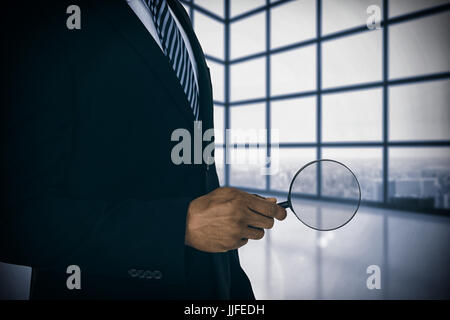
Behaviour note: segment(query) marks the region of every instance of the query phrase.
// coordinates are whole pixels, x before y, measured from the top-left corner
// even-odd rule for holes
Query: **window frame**
[[[444,72],[393,79],[389,79],[389,28],[393,25],[445,12],[450,10],[450,3],[440,5],[392,17],[389,16],[389,0],[383,0],[381,28],[382,36],[382,79],[379,81],[327,88],[322,88],[322,46],[324,42],[371,31],[364,25],[354,27],[329,34],[322,35],[322,0],[316,0],[316,37],[281,47],[271,48],[271,10],[276,7],[295,0],[282,0],[274,1],[266,0],[266,4],[241,14],[231,17],[230,10],[230,0],[224,0],[224,18],[220,17],[195,3],[195,0],[180,0],[188,8],[191,19],[194,25],[196,13],[201,13],[224,24],[224,60],[206,54],[206,58],[225,66],[224,83],[224,102],[214,101],[215,105],[225,108],[224,130],[230,128],[230,109],[249,104],[266,103],[266,117],[267,143],[261,146],[266,147],[268,157],[271,152],[271,103],[275,101],[313,96],[317,99],[316,108],[316,141],[309,143],[279,143],[279,148],[316,148],[316,159],[322,159],[322,148],[365,148],[370,147],[382,149],[382,171],[383,189],[381,201],[362,201],[364,205],[392,208],[396,208],[389,201],[389,149],[395,147],[445,147],[450,148],[450,140],[423,140],[393,141],[389,139],[389,88],[398,85],[450,79],[450,72]],[[347,92],[373,88],[382,88],[382,140],[373,142],[356,141],[348,142],[322,142],[322,95],[330,93]],[[316,77],[317,85],[315,90],[271,96],[271,55],[316,44],[317,61],[316,66]],[[265,97],[249,100],[230,102],[230,67],[234,64],[255,59],[262,57],[266,58],[266,93]],[[230,59],[230,25],[235,22],[252,16],[265,11],[266,21],[266,47],[265,51],[234,59]],[[248,191],[285,196],[286,192],[271,189],[271,176],[267,175],[265,189],[244,189]],[[230,174],[231,166],[225,163],[225,186],[230,186]],[[321,178],[318,178],[316,199],[322,199],[321,192]],[[449,210],[430,208],[429,212],[449,214]],[[217,146],[224,149],[224,159],[226,155],[226,136],[224,131],[225,142]],[[400,209],[413,210],[416,208],[404,208],[396,207]],[[246,148],[238,144],[238,148]]]

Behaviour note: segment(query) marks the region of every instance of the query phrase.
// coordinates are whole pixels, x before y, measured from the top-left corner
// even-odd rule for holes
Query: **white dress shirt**
[[[154,23],[149,9],[144,0],[126,0],[128,4],[140,20],[151,35],[155,41],[161,49],[163,51],[161,43]],[[198,88],[198,72],[194,54],[188,38],[184,30],[179,22],[177,18],[173,13],[170,7],[169,8],[170,12],[175,21],[178,28],[179,29],[188,52],[189,57],[193,67],[195,79]]]

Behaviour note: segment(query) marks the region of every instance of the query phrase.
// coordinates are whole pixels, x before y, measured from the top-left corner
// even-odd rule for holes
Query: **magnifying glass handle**
[[[290,207],[289,203],[290,202],[287,201],[283,202],[277,203],[277,205],[282,207],[286,209]],[[253,194],[256,196],[263,199],[267,199],[257,194]]]
[[[289,203],[290,202],[287,201],[283,202],[277,203],[277,205],[282,207],[286,209],[290,207],[289,204]]]

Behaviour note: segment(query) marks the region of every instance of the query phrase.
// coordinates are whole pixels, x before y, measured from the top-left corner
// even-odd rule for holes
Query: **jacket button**
[[[134,278],[138,276],[139,274],[137,270],[135,269],[130,269],[128,272],[129,275]]]
[[[162,278],[162,272],[158,270],[153,271],[151,270],[142,270],[130,269],[128,272],[129,275],[133,278],[139,277],[141,279],[153,279],[158,280]]]

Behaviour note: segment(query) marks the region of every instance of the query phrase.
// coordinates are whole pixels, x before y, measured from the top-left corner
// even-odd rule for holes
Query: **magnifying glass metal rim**
[[[350,222],[356,214],[359,209],[361,200],[361,188],[358,180],[356,176],[351,169],[344,164],[338,161],[330,159],[318,159],[320,160],[315,160],[308,163],[298,170],[292,179],[290,184],[287,202],[288,206],[292,211],[297,218],[299,220],[306,226],[315,230],[320,231],[332,231],[340,228],[344,226]],[[359,193],[358,202],[357,206],[352,216],[344,223],[334,228],[328,229],[320,229],[312,226],[306,223],[301,219],[299,217],[293,208],[291,199],[293,183],[299,174],[301,172],[307,167],[312,164],[320,162],[325,162],[325,161],[337,163],[337,164],[341,165],[351,172],[357,183]]]

